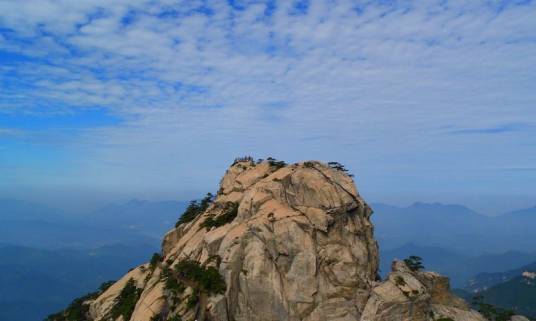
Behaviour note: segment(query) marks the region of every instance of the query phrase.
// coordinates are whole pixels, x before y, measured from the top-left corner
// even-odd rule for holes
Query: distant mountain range
[[[465,255],[480,255],[484,253],[500,253],[509,251],[530,252],[535,251],[536,237],[536,207],[511,212],[495,217],[486,216],[460,205],[446,205],[438,203],[421,203],[417,202],[407,207],[399,207],[382,204],[372,204],[375,214],[371,217],[376,228],[375,234],[383,250],[395,249],[410,243],[432,247],[438,247]]]
[[[172,228],[188,204],[188,202],[166,201],[147,201],[135,199],[122,204],[111,204],[89,214],[83,218],[97,226],[106,227],[113,227],[137,232],[151,237],[160,239],[163,234]]]
[[[492,287],[479,293],[485,302],[501,307],[511,309],[520,314],[536,319],[536,279],[525,277],[520,275],[505,282],[495,285]]]
[[[103,246],[109,244],[159,244],[161,235],[172,227],[186,206],[186,202],[154,202],[134,200],[126,203],[107,206],[88,214],[68,214],[35,203],[13,200],[0,200],[0,244],[12,244],[46,249],[75,248],[87,248]]]
[[[82,250],[47,250],[7,245],[2,245],[0,249],[0,321],[38,321],[43,320],[45,316],[69,303],[73,298],[94,290],[102,283],[111,279],[115,279],[122,275],[125,271],[147,261],[152,252],[158,251],[158,247],[153,245],[138,245],[134,246],[116,245],[111,245],[94,249]]]
[[[534,261],[519,268],[511,269],[504,272],[488,273],[478,273],[475,277],[471,278],[467,284],[464,289],[472,293],[484,291],[498,284],[506,282],[511,280],[522,275],[523,272],[528,271],[536,272],[536,257]],[[536,306],[536,300],[535,303]]]
[[[0,221],[58,221],[67,219],[67,215],[60,210],[51,208],[44,205],[32,202],[10,199],[0,199]]]
[[[499,273],[481,273],[472,279],[465,289],[456,291],[457,294],[463,297],[470,303],[475,295],[481,296],[483,301],[498,307],[515,311],[515,313],[524,315],[536,320],[536,261],[519,268]]]
[[[147,259],[160,245],[160,237],[173,226],[187,205],[187,202],[155,202],[135,200],[119,204],[112,204],[90,213],[66,213],[35,203],[12,200],[0,200],[0,321],[20,320],[25,321],[37,321],[67,303],[69,299],[95,288],[103,281],[117,277],[120,273]],[[495,273],[506,271],[508,280],[513,280],[519,271],[519,267],[536,261],[536,247],[536,207],[504,214],[498,217],[487,217],[460,205],[416,203],[407,207],[399,207],[382,204],[372,204],[375,214],[371,217],[376,227],[375,234],[380,244],[382,274],[389,271],[391,261],[395,258],[404,258],[410,255],[421,255],[427,269],[434,270],[451,277],[452,284],[456,287],[465,287],[470,278],[480,286],[498,285],[498,280],[505,280],[505,275]],[[28,317],[22,318],[20,311],[26,311]],[[32,307],[31,312],[26,307]]]
[[[41,321],[49,314],[68,304],[73,298],[94,290],[102,283],[118,277],[127,270],[147,261],[152,253],[160,251],[161,236],[174,225],[186,206],[186,202],[154,202],[133,200],[122,204],[114,204],[87,214],[69,214],[35,203],[13,200],[0,200],[0,321]]]
[[[427,270],[435,271],[445,275],[449,276],[452,286],[458,288],[466,287],[470,279],[481,273],[486,272],[490,273],[511,270],[527,264],[536,260],[536,252],[532,253],[524,253],[515,251],[493,254],[483,254],[475,256],[471,256],[460,254],[450,250],[438,247],[419,246],[414,244],[408,244],[395,249],[385,250],[380,249],[380,267],[381,273],[384,277],[390,270],[391,262],[395,259],[401,259],[409,257],[411,255],[416,255],[423,258],[423,262]]]

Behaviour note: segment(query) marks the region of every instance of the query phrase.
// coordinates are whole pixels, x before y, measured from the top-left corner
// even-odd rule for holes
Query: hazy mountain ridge
[[[0,222],[12,220],[23,221],[21,220],[29,221],[33,220],[40,221],[63,221],[68,219],[68,217],[63,211],[41,204],[33,202],[13,199],[0,198]]]
[[[536,320],[536,279],[519,275],[504,282],[496,284],[485,290],[478,292],[478,295],[482,296],[485,302],[501,307],[514,310],[516,313],[526,315]]]
[[[127,246],[121,245],[111,245],[99,248],[82,250],[75,249],[59,250],[47,250],[30,248],[19,246],[1,245],[0,250],[0,321],[36,321],[40,320],[53,311],[68,304],[75,297],[93,290],[105,281],[118,278],[125,270],[136,266],[143,262],[149,254],[156,250],[156,246],[148,245]]]
[[[2,199],[0,203],[0,244],[8,245],[13,244],[58,249],[59,251],[43,252],[55,258],[58,252],[67,257],[91,247],[96,247],[119,242],[128,246],[157,247],[161,241],[155,237],[159,230],[166,231],[172,226],[184,208],[186,202],[154,202],[134,200],[128,202],[106,206],[100,209],[72,219],[63,212],[35,203]],[[422,256],[427,268],[450,276],[454,286],[464,286],[467,279],[481,272],[500,272],[510,270],[533,261],[535,255],[514,251],[486,254],[459,253],[456,247],[426,246],[430,243],[417,234],[415,238],[406,238],[415,243],[393,248],[396,243],[380,237],[381,246],[381,271],[388,271],[392,259],[406,257],[414,254]],[[437,231],[437,226],[445,227],[443,223],[445,219],[452,217],[470,232],[471,228],[467,226],[477,218],[493,221],[498,218],[487,217],[460,205],[443,205],[439,203],[430,204],[418,202],[408,207],[400,207],[381,204],[372,204],[375,213],[372,217],[373,221],[383,216],[376,224],[376,234],[380,235],[386,231],[401,231],[414,222],[428,230]],[[533,215],[534,207],[501,215],[506,220],[516,220],[518,215],[523,218],[525,226],[530,226]],[[42,281],[35,284],[44,284],[54,282],[57,286],[54,291],[60,293],[71,285],[49,278],[48,274],[35,272],[35,277],[42,276]],[[57,305],[41,302],[41,317],[53,311]],[[0,304],[1,311],[8,311],[25,304],[23,298],[2,309]],[[79,248],[72,252],[60,248],[67,246]],[[142,251],[146,258],[152,252],[148,250]],[[18,269],[23,271],[24,262],[19,262]],[[5,263],[11,260],[8,255],[3,257]],[[382,219],[395,216],[399,216],[393,220]],[[3,319],[0,313],[0,320],[12,321],[10,319]],[[64,262],[67,269],[71,262]],[[75,265],[71,265],[72,271],[76,271]],[[42,271],[46,272],[47,268],[44,264]],[[424,216],[429,218],[421,221]],[[456,226],[446,226],[452,229]],[[31,265],[31,260],[25,264]]]
[[[35,203],[16,200],[0,200],[0,243],[20,245],[48,249],[59,249],[67,247],[84,249],[90,247],[97,247],[115,243],[128,244],[160,244],[160,235],[173,226],[178,217],[185,207],[187,203],[170,201],[162,202],[140,201],[130,201],[125,203],[109,205],[90,213],[73,213],[69,214]]]
[[[111,226],[123,229],[132,230],[151,237],[160,238],[162,234],[175,224],[179,216],[184,210],[189,202],[169,201],[150,201],[134,199],[127,202],[107,205],[85,216],[83,219],[99,226]]]
[[[395,259],[400,259],[415,255],[422,257],[425,265],[428,270],[436,271],[450,277],[452,286],[461,288],[466,286],[470,279],[481,273],[486,272],[490,273],[507,271],[529,263],[536,260],[536,253],[525,253],[514,251],[509,251],[502,253],[483,254],[475,256],[464,255],[445,248],[421,246],[413,244],[407,244],[399,248],[387,250],[380,250],[380,268],[383,275],[389,271],[391,262]]]
[[[99,210],[84,214],[76,213],[70,214],[36,203],[2,198],[0,202],[0,321],[41,321],[45,316],[69,303],[72,298],[92,290],[105,281],[119,277],[121,273],[140,264],[159,248],[161,243],[160,234],[172,227],[184,209],[185,202],[164,202],[134,201],[106,206]]]
[[[506,282],[514,278],[521,276],[523,272],[528,271],[536,272],[536,261],[529,264],[524,265],[520,268],[509,270],[504,272],[492,273],[481,273],[477,274],[474,278],[470,279],[468,283],[464,289],[471,292],[480,292],[488,289],[498,284]]]
[[[406,207],[391,206],[379,203],[371,205],[375,212],[373,219],[376,229],[376,234],[381,247],[385,250],[398,248],[410,243],[443,248],[466,255],[479,255],[485,253],[500,253],[512,250],[529,253],[534,251],[536,223],[536,207],[515,211],[492,217],[480,214],[464,206],[458,205],[446,205],[439,203],[422,203],[418,202]]]

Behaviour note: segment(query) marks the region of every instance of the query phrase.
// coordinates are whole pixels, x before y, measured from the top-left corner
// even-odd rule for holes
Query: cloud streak
[[[482,134],[480,135],[492,134],[490,135],[516,132],[533,129],[534,125],[523,123],[512,123],[510,124],[504,124],[490,127],[480,128],[476,128],[462,129],[451,131],[452,134]]]

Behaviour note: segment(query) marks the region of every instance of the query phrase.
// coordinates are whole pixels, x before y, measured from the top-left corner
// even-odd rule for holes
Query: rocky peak
[[[328,320],[345,321],[435,320],[440,317],[449,317],[456,321],[483,320],[479,314],[469,309],[463,301],[450,293],[448,279],[432,272],[413,271],[403,262],[394,262],[392,272],[384,283],[378,280],[378,247],[373,235],[373,226],[370,220],[372,211],[358,193],[352,178],[340,164],[309,161],[289,165],[273,159],[257,162],[250,158],[236,159],[221,180],[219,190],[213,199],[209,196],[199,204],[195,203],[187,210],[189,216],[164,236],[161,259],[157,257],[150,262],[133,270],[108,289],[83,304],[88,305],[86,320],[97,321],[128,321],[184,320],[245,321],[285,320],[320,321]],[[134,303],[124,302],[126,284],[132,279],[139,290]],[[117,310],[130,312],[117,315]]]

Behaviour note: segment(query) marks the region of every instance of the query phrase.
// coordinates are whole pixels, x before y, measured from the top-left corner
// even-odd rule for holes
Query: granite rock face
[[[418,271],[413,271],[402,261],[395,261],[392,265],[392,270],[387,279],[374,287],[360,320],[365,321],[396,321],[400,320],[417,321],[428,321],[449,318],[455,321],[486,321],[477,311],[471,310],[465,302],[450,292],[449,279],[434,272]]]
[[[243,321],[273,321],[277,320],[302,321],[406,321],[435,320],[445,316],[457,321],[477,321],[484,320],[478,313],[471,311],[463,301],[450,293],[447,278],[431,272],[412,271],[402,262],[393,263],[393,271],[383,283],[378,280],[378,247],[373,235],[373,226],[370,221],[372,211],[358,193],[352,178],[340,167],[313,161],[288,165],[272,160],[254,163],[251,159],[237,160],[227,171],[221,181],[219,191],[210,205],[189,222],[185,222],[166,234],[162,246],[162,261],[137,267],[98,297],[85,303],[89,306],[87,321],[124,320],[123,315],[112,319],[110,311],[114,305],[120,304],[120,292],[128,280],[133,279],[139,289],[139,297],[132,312],[130,321],[181,320]],[[202,273],[214,278],[214,270],[225,284],[223,291],[211,291]],[[172,272],[180,270],[181,262],[196,262],[198,272]]]

